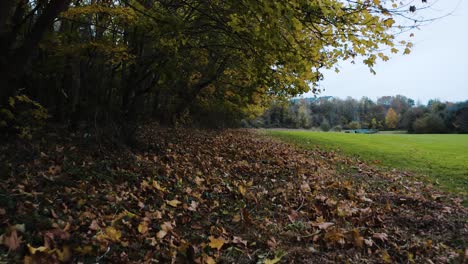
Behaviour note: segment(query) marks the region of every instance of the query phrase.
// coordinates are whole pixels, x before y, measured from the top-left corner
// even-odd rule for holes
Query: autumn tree
[[[169,124],[193,122],[212,116],[212,120],[238,119],[259,114],[273,100],[290,97],[309,91],[318,92],[318,82],[324,78],[322,70],[333,68],[341,60],[361,60],[372,70],[378,60],[388,61],[389,53],[409,53],[412,43],[404,41],[398,42],[396,35],[409,27],[399,25],[408,9],[405,3],[400,4],[393,1],[341,1],[335,0],[309,1],[297,0],[284,2],[259,0],[199,1],[99,0],[65,1],[26,1],[7,0],[0,3],[0,77],[2,89],[0,103],[4,107],[11,96],[24,94],[46,107],[56,121],[69,123],[74,128],[80,123],[117,124],[112,126],[125,137],[132,137],[140,119],[150,117]]]
[[[396,128],[398,123],[398,118],[399,120],[397,113],[392,109],[394,108],[389,108],[389,109],[387,112],[385,119],[385,123],[387,128],[394,129]]]

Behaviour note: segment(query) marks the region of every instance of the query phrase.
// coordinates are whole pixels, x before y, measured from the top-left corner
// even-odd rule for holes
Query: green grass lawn
[[[363,160],[376,161],[384,167],[403,169],[428,176],[431,181],[439,184],[444,189],[464,196],[468,195],[468,135],[452,134],[426,134],[422,135],[406,134],[352,134],[329,132],[316,132],[296,130],[267,130],[267,134],[307,148],[312,148],[317,145],[322,148],[338,150],[347,155],[358,156]]]

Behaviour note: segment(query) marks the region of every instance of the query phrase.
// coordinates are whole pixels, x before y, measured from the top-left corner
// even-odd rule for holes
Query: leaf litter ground
[[[468,223],[468,210],[461,205],[461,200],[415,180],[411,174],[398,171],[386,171],[332,152],[304,150],[247,130],[212,131],[188,129],[164,129],[147,126],[139,135],[140,147],[132,149],[97,143],[93,138],[82,135],[64,136],[50,134],[39,142],[12,142],[0,147],[2,182],[0,189],[0,261],[32,263],[340,263],[463,263],[467,261]]]

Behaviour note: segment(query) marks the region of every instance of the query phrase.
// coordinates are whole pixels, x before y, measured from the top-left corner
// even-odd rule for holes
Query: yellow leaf
[[[390,256],[386,250],[385,249],[382,253],[382,259],[384,263],[392,263],[392,260]]]
[[[214,249],[220,250],[226,241],[221,237],[216,238],[212,236],[210,236],[209,239],[210,241],[209,246]]]
[[[178,205],[182,203],[182,202],[179,201],[175,199],[174,199],[170,201],[166,201],[166,203],[173,207],[177,207]]]
[[[275,264],[279,262],[281,260],[282,256],[277,256],[273,259],[266,259],[264,263],[265,264]]]
[[[161,187],[159,183],[157,181],[153,180],[152,184],[154,188],[163,192],[167,191],[167,189],[163,187]]]
[[[113,227],[108,227],[105,229],[105,233],[109,239],[115,242],[119,241],[121,237],[121,232]]]
[[[79,253],[83,255],[87,255],[92,253],[93,251],[93,247],[88,245],[87,246],[83,246],[83,247],[80,246],[75,248],[74,251],[75,252]]]
[[[216,264],[215,260],[210,256],[207,256],[204,261],[206,261],[203,263],[208,264]]]
[[[144,221],[142,221],[138,226],[138,231],[142,234],[146,234],[148,231],[148,222]]]
[[[61,262],[68,262],[72,257],[72,253],[70,247],[66,246],[65,246],[61,249],[63,250],[58,249],[56,250],[56,254],[58,258]]]
[[[246,192],[246,188],[242,185],[240,185],[238,186],[239,192],[243,195],[241,196],[245,196]]]
[[[27,245],[29,252],[33,255],[39,252],[42,253],[47,253],[49,252],[49,248],[48,248],[44,246],[43,246],[36,248],[32,247],[29,243]]]

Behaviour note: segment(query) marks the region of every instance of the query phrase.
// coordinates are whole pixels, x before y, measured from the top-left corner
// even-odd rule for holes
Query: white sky
[[[415,44],[410,55],[393,55],[389,61],[385,62],[379,61],[375,68],[377,75],[371,74],[366,66],[358,61],[354,65],[343,61],[339,66],[340,70],[338,74],[331,70],[324,72],[325,80],[321,82],[321,88],[326,90],[318,96],[333,96],[343,98],[350,96],[357,98],[367,96],[374,100],[379,96],[401,94],[425,104],[430,99],[439,99],[443,101],[461,101],[468,100],[468,0],[440,0],[427,11],[425,16],[438,17],[453,11],[452,15],[435,21],[413,32],[415,36],[409,39]],[[410,32],[403,34],[404,37],[409,37]],[[313,95],[309,93],[302,96],[309,97]],[[426,0],[430,3],[437,0]],[[421,7],[419,0],[415,0]]]

